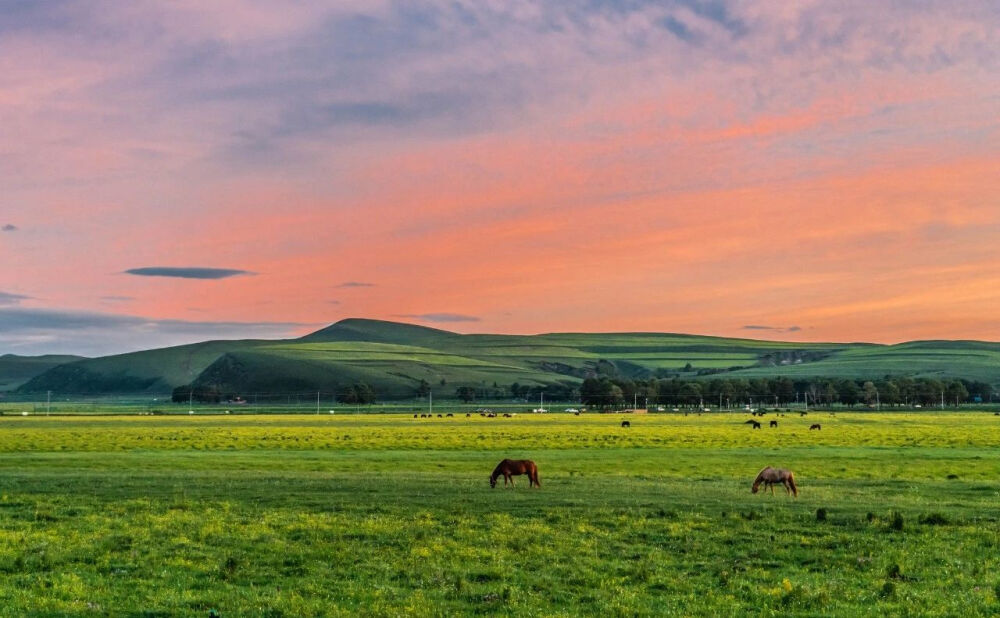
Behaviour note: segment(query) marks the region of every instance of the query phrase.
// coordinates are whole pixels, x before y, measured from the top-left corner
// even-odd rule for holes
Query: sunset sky
[[[661,331],[774,339],[894,342],[915,339],[1000,339],[1000,7],[995,0],[776,1],[738,0],[612,1],[291,2],[218,1],[12,1],[0,9],[0,354],[62,352],[92,355],[215,338],[296,336],[349,316],[399,320],[464,332]]]

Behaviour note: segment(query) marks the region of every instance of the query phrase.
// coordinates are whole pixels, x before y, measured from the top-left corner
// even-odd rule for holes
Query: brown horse
[[[774,494],[773,484],[781,483],[786,489],[786,493],[790,493],[797,497],[797,488],[795,484],[793,471],[785,469],[778,469],[768,466],[761,470],[755,479],[751,491],[756,495],[762,482],[765,486],[765,490],[770,487],[772,495]]]
[[[821,425],[819,424],[812,424],[809,428],[809,430],[821,430]]]
[[[503,476],[505,481],[505,487],[509,481],[512,487],[514,486],[513,476],[527,474],[529,477],[529,487],[534,486],[540,488],[540,483],[538,477],[537,465],[532,460],[519,460],[503,459],[496,467],[490,477],[490,484],[491,488],[495,488],[498,477]]]

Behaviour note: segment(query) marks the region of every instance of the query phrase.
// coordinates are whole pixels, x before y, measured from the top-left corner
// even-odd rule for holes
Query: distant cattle
[[[414,413],[413,418],[418,418],[418,416],[419,415],[415,414]]]
[[[769,424],[770,428],[774,428],[778,427],[778,421],[776,420],[771,420]]]
[[[749,420],[744,423],[745,424],[750,424],[752,429],[760,429],[761,427],[761,423],[753,420]]]
[[[512,415],[509,413],[504,413],[503,416],[505,418],[512,418]]]
[[[467,419],[469,417],[471,417],[471,413],[467,413],[466,415]]]
[[[621,423],[621,427],[625,428],[626,427],[630,427],[630,421],[626,420],[623,420]]]
[[[453,417],[454,416],[453,413],[449,413],[445,416],[449,417]]]
[[[804,417],[805,416],[807,415],[807,412],[805,411],[800,411],[800,416]]]
[[[437,414],[438,419],[439,418],[442,418],[442,414],[438,413],[440,414]]]
[[[812,424],[809,429],[812,430],[821,430],[821,425],[819,424]]]

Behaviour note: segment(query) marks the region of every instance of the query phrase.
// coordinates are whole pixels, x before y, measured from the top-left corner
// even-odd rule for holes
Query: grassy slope
[[[332,391],[352,381],[369,381],[384,398],[407,398],[422,378],[438,388],[443,379],[448,394],[461,385],[488,387],[495,383],[545,384],[560,381],[577,381],[601,360],[614,362],[623,374],[641,376],[660,369],[679,371],[690,362],[694,370],[744,368],[723,375],[742,377],[786,375],[794,376],[867,377],[902,374],[974,378],[997,383],[1000,377],[994,370],[1000,360],[1000,344],[976,342],[916,342],[894,346],[859,344],[793,343],[654,333],[567,333],[530,336],[460,335],[436,329],[381,321],[352,319],[343,321],[295,341],[216,341],[82,361],[54,369],[30,381],[22,390],[36,392],[164,392],[209,370],[198,379],[202,383],[227,385],[241,392]]]
[[[823,418],[823,432],[805,430],[806,419],[787,418],[779,430],[752,432],[739,424],[743,415],[633,417],[631,430],[620,429],[616,415],[414,420],[399,416],[26,419],[0,418],[0,588],[0,614],[204,615],[213,607],[223,615],[317,616],[486,614],[547,616],[722,615],[996,615],[1000,566],[995,532],[1000,422],[986,414],[844,414]],[[531,457],[539,464],[543,489],[489,490],[485,477],[498,458]],[[802,496],[749,495],[749,480],[766,463],[795,468]],[[902,514],[902,531],[891,527],[892,511]]]
[[[67,355],[22,356],[10,354],[0,355],[0,391],[9,390],[16,388],[30,379],[56,366],[70,362],[81,360],[83,357]]]
[[[817,362],[777,367],[760,367],[738,371],[737,375],[756,376],[787,375],[791,377],[804,376],[832,376],[858,378],[875,377],[886,375],[908,375],[918,377],[959,377],[978,380],[994,384],[1000,383],[1000,343],[968,341],[919,341],[889,346],[861,347],[848,349]]]

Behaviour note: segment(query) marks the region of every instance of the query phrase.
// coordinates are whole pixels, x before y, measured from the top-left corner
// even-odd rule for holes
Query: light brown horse
[[[498,477],[503,476],[505,481],[505,487],[509,481],[512,487],[514,486],[513,476],[527,474],[529,477],[529,487],[534,486],[540,488],[540,483],[538,477],[537,465],[532,460],[519,460],[503,459],[496,467],[490,477],[490,484],[491,488],[495,488]]]
[[[797,488],[795,484],[793,471],[785,469],[778,469],[768,466],[761,470],[755,479],[751,491],[756,495],[762,482],[765,486],[765,490],[770,487],[772,495],[774,494],[773,486],[779,482],[786,488],[786,493],[790,493],[797,497]]]

